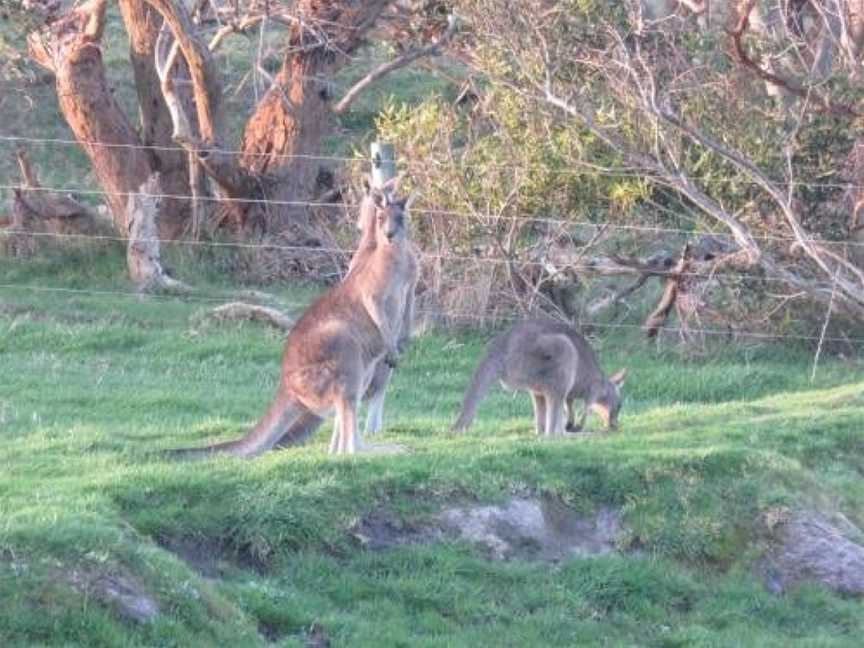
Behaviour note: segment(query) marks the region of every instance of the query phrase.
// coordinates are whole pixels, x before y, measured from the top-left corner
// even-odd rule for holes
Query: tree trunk
[[[346,56],[357,48],[368,30],[389,2],[383,1],[344,0],[339,2],[325,2],[321,0],[301,0],[299,8],[300,19],[291,27],[284,60],[272,86],[258,104],[244,131],[240,165],[252,175],[268,175],[274,180],[272,199],[284,202],[305,202],[313,198],[320,165],[321,143],[331,127],[331,91],[328,82],[332,75],[346,60]],[[283,231],[294,223],[307,222],[307,210],[303,205],[277,204],[268,212],[266,227],[273,232]]]
[[[136,191],[150,175],[151,169],[147,154],[139,148],[140,141],[136,132],[114,98],[106,82],[100,42],[104,25],[107,0],[90,0],[28,38],[31,55],[39,64],[54,73],[60,110],[90,160],[99,183],[107,193],[107,199],[116,229],[125,237],[128,232],[127,198],[129,194]]]
[[[161,263],[160,244],[158,233],[159,200],[153,196],[161,194],[159,174],[154,173],[142,185],[138,193],[130,194],[128,198],[129,226],[129,236],[127,248],[127,261],[130,277],[140,290],[151,292],[166,290],[184,292],[189,289],[186,285],[168,276]]]
[[[120,0],[119,4],[130,43],[130,55],[140,111],[140,121],[141,139],[144,145],[158,147],[146,151],[152,169],[160,173],[162,189],[166,195],[185,196],[189,193],[189,168],[188,155],[172,140],[173,124],[160,88],[160,80],[155,69],[155,46],[162,24],[161,16],[143,0]],[[191,205],[188,199],[169,198],[162,201],[160,208],[159,229],[160,237],[164,239],[175,239],[181,237],[189,225],[191,214]],[[176,74],[189,76],[183,58],[178,58]],[[184,99],[191,104],[191,99],[186,92]]]

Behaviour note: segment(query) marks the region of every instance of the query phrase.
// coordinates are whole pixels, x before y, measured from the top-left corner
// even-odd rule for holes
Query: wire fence
[[[190,293],[165,294],[136,291],[106,290],[45,286],[34,284],[0,284],[0,291],[13,291],[81,296],[114,297],[142,300],[196,302],[211,304],[224,304],[236,300],[237,294],[219,296]],[[801,335],[803,334],[778,334],[728,329],[720,329],[666,326],[658,326],[655,330],[670,333],[743,338],[762,340],[789,340],[819,342],[832,342],[859,345],[864,345],[864,337]],[[515,315],[481,315],[469,312],[449,312],[443,315],[440,311],[420,308],[414,312],[419,315],[426,315],[454,320],[490,322],[513,322],[518,321],[523,318]],[[605,330],[644,330],[642,324],[582,320],[578,323],[583,328]],[[311,302],[288,301],[272,298],[281,308],[305,309]]]
[[[557,226],[563,230],[583,228],[604,231],[688,236],[709,236],[733,240],[731,233],[639,224],[608,223],[525,214],[490,214],[477,210],[471,211],[425,208],[412,208],[411,213],[423,217],[443,216],[471,220],[483,225],[499,221],[517,221]],[[27,187],[16,184],[0,184],[0,190],[20,190],[26,192],[74,193],[84,196],[142,196],[155,199],[198,200],[247,204],[260,204],[312,208],[346,209],[345,202],[292,201],[266,198],[221,197],[169,193],[112,192],[84,187]],[[331,246],[293,245],[265,241],[253,242],[183,239],[146,239],[163,245],[245,249],[260,249],[317,254],[352,255],[356,249]],[[657,331],[770,340],[797,340],[860,344],[864,338],[817,336],[687,327],[659,326]],[[180,146],[111,143],[58,138],[41,138],[0,134],[0,142],[77,146],[96,146],[163,151],[187,152]],[[548,266],[548,260],[527,260],[495,255],[461,255],[449,253],[422,252],[423,257],[432,259],[497,265]],[[0,284],[0,290],[82,295],[93,295],[144,298],[140,292],[94,290],[19,284]],[[354,156],[260,153],[214,148],[211,153],[346,163],[369,164],[369,158]],[[125,242],[129,240],[121,236],[52,232],[29,232],[0,228],[0,236],[23,236],[77,240]],[[645,178],[645,174],[635,169],[612,169],[584,162],[584,169],[556,170],[569,175],[599,174],[620,177]],[[449,312],[442,315],[452,320],[507,321],[519,318],[501,315],[482,315],[466,312]],[[782,278],[753,273],[723,271],[723,278],[789,283]],[[581,325],[599,329],[642,329],[641,324],[582,321]],[[806,242],[826,246],[863,247],[864,242],[811,238]],[[223,303],[228,298],[187,293],[180,299],[205,303]],[[798,241],[795,237],[753,233],[752,239],[792,244]],[[563,263],[561,269],[575,271],[598,272],[597,263]],[[794,186],[812,186],[849,189],[854,186],[847,183],[812,183],[794,182]],[[722,276],[713,272],[682,271],[675,275],[706,278]],[[532,165],[491,165],[498,168],[524,171]],[[442,312],[419,310],[419,314],[441,316]],[[175,296],[148,295],[154,299],[179,299]],[[284,303],[288,307],[303,308],[307,303]],[[732,182],[749,183],[745,179],[727,178]],[[776,184],[789,186],[787,182],[777,180]],[[623,269],[616,274],[627,274]]]
[[[579,167],[574,169],[551,169],[546,165],[539,163],[507,164],[485,162],[481,165],[484,170],[497,169],[524,172],[528,170],[539,170],[553,175],[576,176],[596,175],[612,177],[643,179],[650,178],[652,174],[635,167],[608,167],[581,160],[572,160],[571,163]],[[52,144],[79,147],[83,146],[188,153],[188,149],[178,146],[133,143],[114,143],[51,137],[40,138],[5,134],[0,134],[0,141],[36,144]],[[273,152],[257,152],[206,146],[201,148],[201,153],[214,153],[242,157],[262,157],[272,159],[303,159],[313,161],[346,163],[371,165],[372,161],[366,155],[345,156],[322,154],[288,154]],[[864,186],[846,182],[811,182],[768,177],[769,182],[780,187],[832,188],[837,189],[862,189]],[[690,175],[690,179],[741,185],[761,186],[759,182],[751,179],[708,175]],[[426,159],[423,163],[441,167],[449,165],[433,159]],[[477,167],[477,164],[467,165]]]
[[[518,222],[535,222],[567,228],[595,228],[642,233],[675,234],[690,236],[702,236],[706,235],[733,240],[733,236],[727,232],[699,231],[689,229],[637,224],[594,222],[545,217],[528,214],[483,214],[479,212],[411,207],[411,214],[427,217],[434,216],[448,216],[472,220],[481,224],[486,224],[491,221]],[[37,187],[24,187],[18,184],[0,184],[0,190],[19,190],[25,192],[33,192],[125,197],[138,196],[156,199],[195,200],[220,203],[259,204],[297,207],[346,209],[346,202],[290,201],[268,198],[256,198],[201,196],[193,196],[189,194],[135,192],[110,192],[103,190],[85,188]],[[826,239],[822,238],[808,238],[806,242],[826,246],[841,246],[864,247],[864,242]],[[750,234],[751,239],[784,243],[795,243],[799,240],[795,237],[765,234]]]
[[[577,263],[562,263],[556,271],[581,271],[608,275],[651,274],[660,277],[670,275],[681,277],[716,278],[720,277],[774,283],[787,284],[788,281],[780,277],[773,277],[759,274],[727,271],[719,272],[675,271],[671,268],[666,270],[654,269],[650,271],[622,264],[617,268],[610,270],[597,263]],[[270,250],[290,252],[303,252],[311,254],[332,254],[350,257],[356,252],[356,248],[349,248],[329,246],[293,245],[268,242],[255,242],[211,241],[183,239],[140,238],[137,242],[194,247]],[[550,261],[513,258],[501,256],[462,255],[447,253],[439,253],[422,250],[418,254],[423,258],[428,259],[508,266],[548,268]],[[18,235],[36,238],[56,238],[68,240],[83,240],[107,242],[125,242],[129,240],[119,236],[45,232],[31,232],[15,230],[0,230],[0,236],[13,236]]]

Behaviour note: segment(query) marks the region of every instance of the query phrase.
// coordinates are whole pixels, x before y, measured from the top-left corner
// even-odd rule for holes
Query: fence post
[[[380,187],[387,181],[396,176],[395,145],[376,141],[371,144],[370,148],[372,164],[372,183],[373,187]]]

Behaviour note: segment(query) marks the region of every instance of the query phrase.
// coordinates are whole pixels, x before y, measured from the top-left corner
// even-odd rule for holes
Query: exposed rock
[[[781,593],[802,582],[814,582],[819,583],[841,594],[858,595],[864,594],[864,547],[851,539],[861,537],[861,532],[844,517],[829,521],[826,517],[811,513],[797,513],[774,529],[778,539],[777,545],[759,565],[768,589],[776,593]]]
[[[501,505],[481,505],[449,507],[434,516],[432,523],[422,526],[407,525],[392,514],[377,511],[364,518],[353,531],[353,536],[369,549],[383,549],[399,545],[437,542],[454,536],[477,545],[492,559],[501,560],[516,558],[554,562],[575,556],[600,555],[616,551],[615,540],[621,529],[621,519],[618,511],[608,508],[602,508],[592,515],[581,515],[554,499],[514,498]]]
[[[438,517],[444,529],[458,534],[462,538],[482,547],[495,559],[523,558],[556,561],[575,556],[603,555],[616,551],[615,539],[621,528],[620,513],[605,506],[592,515],[582,516],[554,499],[524,499],[516,498],[501,506],[480,506],[446,509]]]
[[[75,588],[84,595],[94,598],[104,604],[114,607],[124,619],[138,623],[149,623],[156,619],[160,612],[157,602],[144,590],[143,586],[130,576],[120,575],[92,574],[75,571],[70,575],[70,581]]]

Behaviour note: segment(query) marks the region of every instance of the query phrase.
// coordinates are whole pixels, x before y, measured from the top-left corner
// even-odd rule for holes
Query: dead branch
[[[451,14],[448,18],[448,26],[438,41],[425,47],[415,48],[407,51],[398,57],[375,68],[351,87],[339,102],[334,105],[333,110],[334,114],[342,114],[355,101],[362,91],[375,82],[394,71],[404,67],[421,58],[439,56],[458,29],[458,20]]]
[[[164,7],[165,11],[173,11],[170,23],[156,2],[153,7],[162,14],[164,22],[154,47],[155,69],[173,125],[172,139],[188,152],[190,187],[192,194],[192,221],[193,237],[197,237],[203,224],[208,220],[203,212],[208,208],[201,200],[212,194],[204,181],[202,170],[215,182],[217,194],[230,198],[244,197],[250,193],[253,183],[236,162],[236,158],[219,150],[219,137],[222,120],[220,101],[221,89],[209,49],[190,33],[182,31],[191,27],[191,21],[181,7]],[[199,133],[194,132],[183,102],[176,91],[174,75],[177,68],[176,61],[182,55],[190,71]],[[242,222],[241,207],[237,202],[227,202],[224,209],[235,222]],[[212,43],[214,47],[221,43],[219,38]]]
[[[812,89],[803,87],[768,70],[758,64],[747,52],[743,42],[743,37],[750,25],[750,17],[756,5],[756,0],[746,0],[736,26],[728,32],[733,44],[735,58],[745,67],[753,72],[764,81],[778,87],[795,96],[817,104],[821,110],[837,116],[850,117],[856,117],[860,114],[848,104],[838,104],[829,100]]]
[[[91,209],[68,195],[42,190],[36,170],[30,162],[26,151],[22,148],[15,153],[22,177],[21,186],[13,191],[12,214],[9,218],[0,219],[0,226],[5,230],[2,245],[3,249],[14,256],[28,255],[33,253],[43,244],[60,242],[67,243],[71,240],[83,240],[95,236],[109,236],[113,233],[110,223],[100,217]]]

